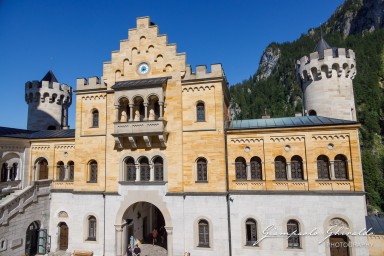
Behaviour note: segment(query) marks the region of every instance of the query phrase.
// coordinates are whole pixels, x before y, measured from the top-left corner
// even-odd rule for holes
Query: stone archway
[[[117,213],[115,225],[116,239],[116,255],[119,256],[124,255],[131,235],[132,236],[144,242],[143,247],[145,247],[146,243],[150,242],[150,246],[152,246],[151,236],[153,228],[158,228],[159,235],[158,239],[160,244],[159,247],[166,248],[166,255],[171,256],[173,255],[173,235],[172,233],[173,229],[170,215],[166,207],[164,202],[160,199],[158,194],[153,196],[153,197],[147,194],[145,200],[126,200],[121,206]],[[165,240],[161,240],[160,229],[163,228],[162,232]],[[144,195],[142,193],[141,196],[135,197],[138,199]],[[132,194],[131,198],[135,198]],[[134,195],[136,193],[132,191]],[[153,200],[148,200],[150,198]]]
[[[38,221],[33,221],[28,227],[26,231],[25,244],[25,254],[28,256],[33,256],[37,254],[38,250],[38,234],[40,227],[40,225]]]

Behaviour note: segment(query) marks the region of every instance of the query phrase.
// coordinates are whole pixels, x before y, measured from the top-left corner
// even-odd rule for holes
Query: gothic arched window
[[[291,158],[291,178],[294,180],[302,180],[304,179],[303,172],[303,162],[301,157],[296,155]]]
[[[143,157],[140,161],[140,180],[143,181],[149,181],[150,179],[150,168],[148,160],[146,157]]]
[[[164,173],[163,166],[163,159],[160,157],[156,157],[153,162],[154,162],[154,180],[157,181],[163,181],[163,171]]]
[[[318,179],[330,179],[329,168],[329,161],[328,157],[324,155],[320,155],[317,159],[317,165],[318,175]]]
[[[250,162],[251,172],[251,179],[254,180],[262,180],[262,163],[260,158],[258,157],[252,157]]]
[[[99,127],[99,111],[96,109],[92,111],[92,127],[96,128]]]
[[[131,157],[125,159],[125,163],[126,177],[127,181],[135,181],[136,179],[136,167],[134,161],[135,160]]]
[[[197,120],[199,122],[204,122],[205,120],[205,104],[203,102],[199,102],[196,106],[196,110]]]
[[[299,223],[295,220],[289,220],[287,224],[288,242],[288,247],[291,248],[300,248],[300,242],[299,231],[300,233],[299,227]]]
[[[203,158],[199,158],[197,161],[197,181],[207,181],[207,160]]]
[[[343,155],[337,155],[335,158],[334,162],[334,166],[335,178],[338,179],[348,179],[348,177],[347,158]]]
[[[198,246],[201,247],[209,247],[209,225],[207,221],[205,220],[200,220],[198,224],[199,239],[199,243]]]
[[[286,161],[284,157],[283,156],[279,156],[277,157],[276,157],[274,162],[275,166],[275,179],[278,180],[287,180],[286,165]]]
[[[97,181],[98,171],[98,165],[96,161],[95,160],[91,160],[89,163],[89,182],[94,183],[98,182]]]

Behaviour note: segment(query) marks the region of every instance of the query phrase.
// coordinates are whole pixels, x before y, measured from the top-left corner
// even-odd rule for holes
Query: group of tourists
[[[141,249],[140,249],[138,244],[136,244],[134,249],[132,251],[131,244],[128,244],[128,249],[127,247],[126,255],[124,256],[141,256]]]

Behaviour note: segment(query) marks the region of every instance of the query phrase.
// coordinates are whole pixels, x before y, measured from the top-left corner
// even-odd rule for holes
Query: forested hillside
[[[384,15],[383,0],[347,0],[322,27],[323,37],[333,47],[343,47],[353,49],[356,54],[357,75],[354,80],[354,88],[358,120],[362,125],[360,130],[362,158],[365,184],[369,210],[384,211],[384,95],[384,38],[383,19]],[[317,43],[321,37],[320,28],[313,28],[294,42],[278,43],[271,43],[266,49],[260,62],[259,70],[253,75],[241,83],[231,86],[232,108],[234,118],[241,119],[260,118],[265,111],[272,117],[293,116],[298,112],[302,114],[302,92],[296,79],[295,68],[296,60],[313,52]]]

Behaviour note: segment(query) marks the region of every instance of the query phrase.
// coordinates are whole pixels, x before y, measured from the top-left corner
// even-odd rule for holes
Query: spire
[[[324,50],[333,48],[325,41],[325,40],[321,35],[321,38],[319,42],[317,44],[314,51],[319,53],[319,58],[324,58]]]
[[[43,77],[41,81],[47,81],[51,83],[54,82],[58,82],[57,78],[55,76],[52,71],[53,70],[49,70],[47,74]]]

